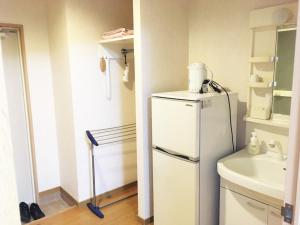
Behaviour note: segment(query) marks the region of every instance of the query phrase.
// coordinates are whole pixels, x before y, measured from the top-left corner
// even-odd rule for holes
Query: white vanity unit
[[[220,210],[219,225],[282,225],[281,208],[283,204],[285,171],[286,163],[285,156],[287,149],[291,93],[293,74],[297,13],[298,3],[295,2],[266,8],[253,10],[250,14],[250,23],[252,41],[249,61],[250,65],[249,88],[246,121],[246,136],[249,140],[249,132],[256,132],[261,154],[251,156],[246,149],[218,161],[218,172],[221,178],[220,185]],[[285,214],[285,219],[289,219]]]
[[[266,153],[254,156],[248,154],[247,150],[242,150],[223,159],[218,162],[218,172],[221,176],[220,193],[220,225],[281,225],[282,223],[280,209],[283,204],[285,167],[286,161],[278,158]]]
[[[223,179],[221,183],[220,194],[221,197],[220,202],[220,225],[281,225],[282,221],[280,213],[280,209],[282,201],[266,197],[242,188],[224,180]]]

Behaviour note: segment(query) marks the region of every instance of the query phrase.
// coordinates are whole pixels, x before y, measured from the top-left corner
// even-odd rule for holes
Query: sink
[[[233,183],[237,184],[241,186],[265,195],[278,199],[282,200],[284,196],[284,187],[285,171],[286,161],[280,160],[269,156],[271,155],[266,153],[257,155],[250,155],[246,150],[242,150],[236,153],[219,160],[217,166],[219,175],[223,178]]]

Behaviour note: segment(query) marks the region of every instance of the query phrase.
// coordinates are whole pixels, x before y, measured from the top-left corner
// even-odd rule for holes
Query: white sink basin
[[[238,152],[222,159],[217,163],[218,171],[219,175],[223,178],[233,183],[237,184],[241,186],[265,195],[278,199],[283,199],[284,195],[284,188],[285,168],[286,162],[278,159],[271,158],[268,154],[252,155],[248,154],[247,150],[242,150]]]

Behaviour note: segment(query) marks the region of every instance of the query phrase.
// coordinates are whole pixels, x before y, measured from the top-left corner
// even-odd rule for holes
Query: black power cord
[[[235,152],[235,148],[233,132],[232,121],[232,116],[231,107],[230,98],[228,92],[227,93],[226,89],[216,82],[215,81],[206,79],[203,83],[205,85],[209,85],[215,92],[220,93],[223,91],[226,93],[228,102],[229,112],[229,117],[231,133],[232,148],[233,152]],[[203,88],[201,88],[200,93],[204,93],[203,90]]]

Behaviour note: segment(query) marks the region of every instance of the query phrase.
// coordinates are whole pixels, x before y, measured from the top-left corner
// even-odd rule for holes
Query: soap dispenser
[[[257,136],[255,132],[251,132],[251,135],[250,142],[248,146],[248,153],[252,155],[254,155],[259,154],[260,150],[259,142]]]

